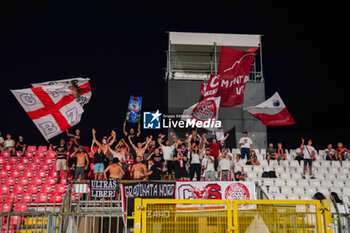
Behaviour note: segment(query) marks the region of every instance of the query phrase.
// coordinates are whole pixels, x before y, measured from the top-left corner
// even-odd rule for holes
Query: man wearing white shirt
[[[315,149],[312,145],[312,141],[313,140],[309,139],[307,145],[303,146],[305,147],[304,152],[304,158],[303,175],[303,179],[305,179],[306,168],[308,165],[309,169],[309,174],[311,179],[315,179],[315,178],[312,173],[312,161],[315,160],[316,160],[316,151]]]
[[[206,181],[214,181],[215,179],[215,171],[214,164],[215,160],[213,156],[210,155],[210,149],[206,149],[205,153],[206,155],[206,156],[202,161],[202,168],[204,171],[204,176]]]
[[[227,153],[225,146],[222,151],[224,151],[219,155],[218,159],[219,167],[219,180],[222,181],[230,181],[231,179],[230,162],[231,164],[232,157],[231,155]]]
[[[163,157],[165,161],[166,171],[163,175],[164,176],[163,178],[164,180],[167,174],[169,182],[172,178],[172,174],[174,169],[174,165],[173,158],[175,147],[177,147],[177,142],[176,142],[172,145],[171,145],[169,140],[166,140],[165,145],[163,145],[162,141],[165,136],[166,135],[160,135],[160,137],[158,139],[158,144],[159,144],[161,148],[163,153]],[[171,133],[169,134],[173,137],[173,141],[175,141],[175,136]]]
[[[247,156],[247,160],[251,159],[250,158],[250,153],[253,147],[253,145],[252,141],[248,136],[247,130],[243,132],[243,137],[241,137],[239,141],[239,145],[241,146],[241,159],[244,159],[246,155]]]

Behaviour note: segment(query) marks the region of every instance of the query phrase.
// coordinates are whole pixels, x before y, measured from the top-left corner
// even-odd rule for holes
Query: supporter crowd
[[[82,145],[80,130],[76,129],[74,133],[66,132],[67,139],[61,138],[59,145],[50,145],[48,150],[55,151],[56,159],[57,183],[63,178],[69,183],[71,179],[76,180],[92,179],[97,180],[107,179],[162,180],[245,180],[246,176],[244,169],[244,165],[261,165],[256,153],[253,149],[254,144],[247,132],[243,132],[242,136],[239,141],[240,153],[231,154],[225,147],[225,141],[230,134],[226,134],[221,141],[216,138],[215,134],[209,139],[206,134],[200,135],[194,130],[185,134],[185,138],[178,138],[171,132],[168,139],[166,134],[160,134],[155,137],[150,135],[143,141],[140,136],[141,132],[139,124],[137,132],[132,128],[128,131],[125,130],[126,122],[124,124],[122,137],[118,140],[116,132],[112,130],[109,136],[105,136],[96,139],[96,130],[92,128],[92,140],[90,146]],[[303,168],[303,179],[308,171],[310,178],[314,178],[312,171],[312,162],[317,159],[317,154],[311,140],[306,141],[302,139],[300,145],[296,150],[295,158]],[[27,146],[22,135],[16,140],[8,133],[5,138],[0,134],[0,152],[8,151],[11,156],[18,157],[25,156]],[[325,160],[337,160],[341,163],[346,160],[350,160],[349,150],[343,146],[342,142],[338,142],[335,150],[332,144],[328,145],[325,151]],[[269,164],[271,160],[287,160],[288,155],[280,141],[275,148],[274,143],[269,143],[265,156]]]

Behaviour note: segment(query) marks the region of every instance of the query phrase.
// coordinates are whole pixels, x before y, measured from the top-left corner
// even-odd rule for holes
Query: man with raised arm
[[[101,148],[103,153],[108,157],[109,153],[110,155],[110,149],[109,151],[108,147],[112,146],[115,141],[116,135],[115,131],[113,129],[111,133],[112,137],[112,140],[108,143],[106,138],[104,138],[102,139],[102,143],[98,142],[96,138],[96,131],[93,127],[92,131],[93,139],[97,145]]]
[[[165,136],[166,135],[160,135],[160,137],[158,139],[158,143],[160,146],[163,152],[163,157],[165,161],[166,170],[167,171],[163,172],[164,180],[168,175],[168,180],[171,180],[174,167],[173,157],[175,148],[177,147],[177,143],[175,135],[171,132],[170,133],[170,134],[172,137],[173,142],[176,142],[172,145],[171,146],[170,140],[166,140],[165,143],[165,145],[163,145],[163,140]]]
[[[77,162],[74,178],[76,181],[79,177],[79,175],[81,176],[81,180],[84,180],[85,178],[85,172],[88,168],[89,164],[89,161],[87,153],[83,150],[83,146],[79,146],[78,149],[75,150],[73,154],[70,155],[71,158],[77,157]]]
[[[137,143],[137,148],[134,144],[131,139],[131,137],[129,134],[128,139],[133,149],[135,150],[136,156],[141,156],[143,158],[145,152],[148,145],[151,141],[152,140],[152,136],[149,137],[149,139],[144,147],[142,147],[142,143],[140,142]]]

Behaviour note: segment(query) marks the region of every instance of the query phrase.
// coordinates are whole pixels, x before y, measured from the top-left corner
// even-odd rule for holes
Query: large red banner
[[[246,83],[249,79],[249,74],[253,60],[254,60],[255,53],[259,47],[251,48],[245,51],[237,50],[226,47],[221,47],[221,54],[218,68],[218,72],[220,83],[216,96],[221,98],[221,102],[220,107],[233,107],[237,105],[243,104],[244,98],[244,92]]]

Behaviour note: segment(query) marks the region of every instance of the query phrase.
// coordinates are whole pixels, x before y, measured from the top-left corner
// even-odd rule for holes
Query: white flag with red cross
[[[88,103],[91,98],[92,94],[90,85],[89,80],[91,79],[87,78],[82,78],[78,77],[78,78],[67,79],[51,81],[44,82],[40,83],[36,83],[32,84],[33,87],[57,85],[63,85],[63,88],[67,88],[71,90],[77,102],[78,102],[83,106]]]
[[[80,122],[81,116],[84,111],[80,103],[76,99],[72,91],[62,84],[57,84],[55,85],[47,85],[24,89],[16,90],[11,90],[13,94],[27,113],[44,137],[47,140],[65,131]]]

